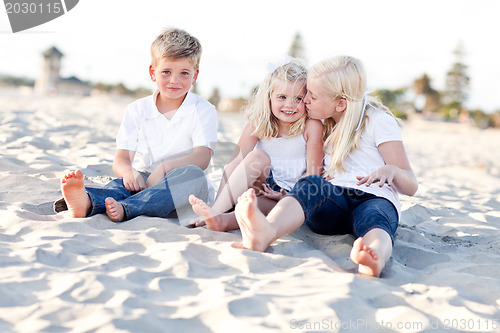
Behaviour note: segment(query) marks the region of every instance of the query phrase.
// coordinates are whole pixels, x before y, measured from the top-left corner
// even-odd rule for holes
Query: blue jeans
[[[91,200],[91,211],[88,216],[105,213],[106,209],[105,204],[105,199],[111,197],[118,201],[124,208],[125,214],[125,219],[131,219],[140,215],[156,217],[166,217],[175,210],[185,206],[189,204],[188,199],[189,195],[192,194],[205,201],[209,200],[207,181],[203,172],[199,167],[193,165],[190,165],[172,170],[168,173],[161,182],[151,187],[139,192],[130,192],[124,187],[122,178],[117,178],[101,188],[87,187],[85,188]]]
[[[266,181],[266,185],[267,183],[271,188],[273,190],[277,192],[280,192],[282,188],[278,185],[276,183],[273,176],[272,170],[270,170],[269,175]]]
[[[329,235],[340,234],[352,234],[356,237],[361,237],[374,228],[379,228],[384,230],[393,238],[398,225],[398,213],[393,204],[388,200],[360,190],[335,186],[318,175],[313,175],[300,179],[294,187],[287,195],[296,199],[302,207],[305,217],[305,221],[311,230],[319,234]]]

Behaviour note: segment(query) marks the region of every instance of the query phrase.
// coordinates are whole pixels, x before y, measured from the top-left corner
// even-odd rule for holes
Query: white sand
[[[0,92],[0,332],[224,332],[365,331],[438,332],[450,327],[457,331],[480,332],[500,331],[500,131],[480,130],[462,125],[415,121],[408,124],[404,135],[408,154],[421,184],[417,196],[410,198],[402,197],[403,213],[391,261],[380,279],[362,277],[355,273],[355,266],[348,258],[353,236],[319,236],[303,228],[274,245],[266,254],[233,248],[230,244],[241,239],[239,232],[223,233],[181,227],[176,220],[142,217],[120,224],[114,224],[103,215],[81,219],[52,214],[52,202],[60,197],[59,180],[66,170],[81,169],[86,176],[86,184],[104,185],[113,176],[111,165],[114,155],[114,138],[128,99],[107,97],[79,98],[37,98]],[[220,141],[235,142],[243,125],[240,115],[220,113]],[[218,165],[231,154],[232,145],[226,143],[218,154]]]

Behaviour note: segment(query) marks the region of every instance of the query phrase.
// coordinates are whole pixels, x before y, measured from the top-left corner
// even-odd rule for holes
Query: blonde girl
[[[306,87],[307,70],[296,59],[278,67],[267,76],[245,109],[248,121],[239,140],[237,156],[227,166],[214,204],[210,207],[192,195],[190,199],[193,210],[201,217],[191,222],[192,227],[206,224],[208,229],[219,231],[226,231],[239,228],[234,213],[223,214],[233,207],[238,197],[249,188],[257,189],[259,196],[259,208],[265,215],[286,192],[290,190],[302,176],[320,174],[323,170],[323,143],[322,139],[323,127],[321,121],[307,118],[304,101],[307,92]]]
[[[294,231],[305,222],[314,232],[329,235],[350,233],[356,237],[351,254],[351,259],[358,264],[358,270],[361,274],[379,276],[392,253],[393,237],[398,224],[400,209],[398,193],[413,196],[419,187],[408,160],[402,140],[400,123],[386,107],[366,93],[366,75],[362,64],[356,57],[338,56],[321,61],[310,69],[308,76],[308,92],[305,99],[307,114],[314,119],[324,119],[326,179],[319,176],[303,177],[286,196],[265,216],[256,209],[255,193],[250,189],[240,197],[235,209],[237,221],[242,231],[244,247],[262,252],[275,240]]]

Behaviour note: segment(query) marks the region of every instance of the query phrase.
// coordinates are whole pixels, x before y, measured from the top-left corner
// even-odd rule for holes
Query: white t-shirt
[[[306,171],[306,142],[302,133],[294,137],[281,137],[277,138],[271,137],[258,140],[255,148],[264,150],[271,157],[271,169],[274,181],[280,187],[288,191],[289,191],[304,174]]]
[[[205,146],[213,150],[217,139],[217,114],[214,106],[195,94],[189,92],[181,105],[170,120],[163,116],[157,109],[156,100],[159,93],[158,90],[150,96],[142,98],[128,105],[116,139],[117,148],[136,152],[132,166],[139,171],[152,172],[159,164],[168,159],[174,159],[191,153],[194,147]]]
[[[335,177],[329,182],[335,185],[350,188],[358,189],[387,199],[393,203],[400,214],[400,204],[398,192],[394,189],[394,185],[390,187],[386,184],[380,188],[378,183],[373,184],[368,187],[364,184],[358,186],[356,176],[367,176],[386,164],[378,150],[378,146],[384,142],[395,141],[402,141],[402,135],[401,130],[396,121],[393,117],[382,111],[371,108],[367,110],[368,121],[360,137],[360,146],[351,152],[344,161],[345,172],[337,173],[331,176]],[[331,162],[331,154],[325,154],[325,168],[328,168]]]

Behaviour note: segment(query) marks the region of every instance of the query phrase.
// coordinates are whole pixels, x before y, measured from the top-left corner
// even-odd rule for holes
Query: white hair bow
[[[360,128],[366,111],[366,108],[368,105],[372,107],[372,108],[376,108],[371,104],[370,103],[368,99],[368,95],[373,91],[366,91],[363,97],[364,103],[363,101],[362,113],[360,119],[356,128],[355,131],[356,133]]]

